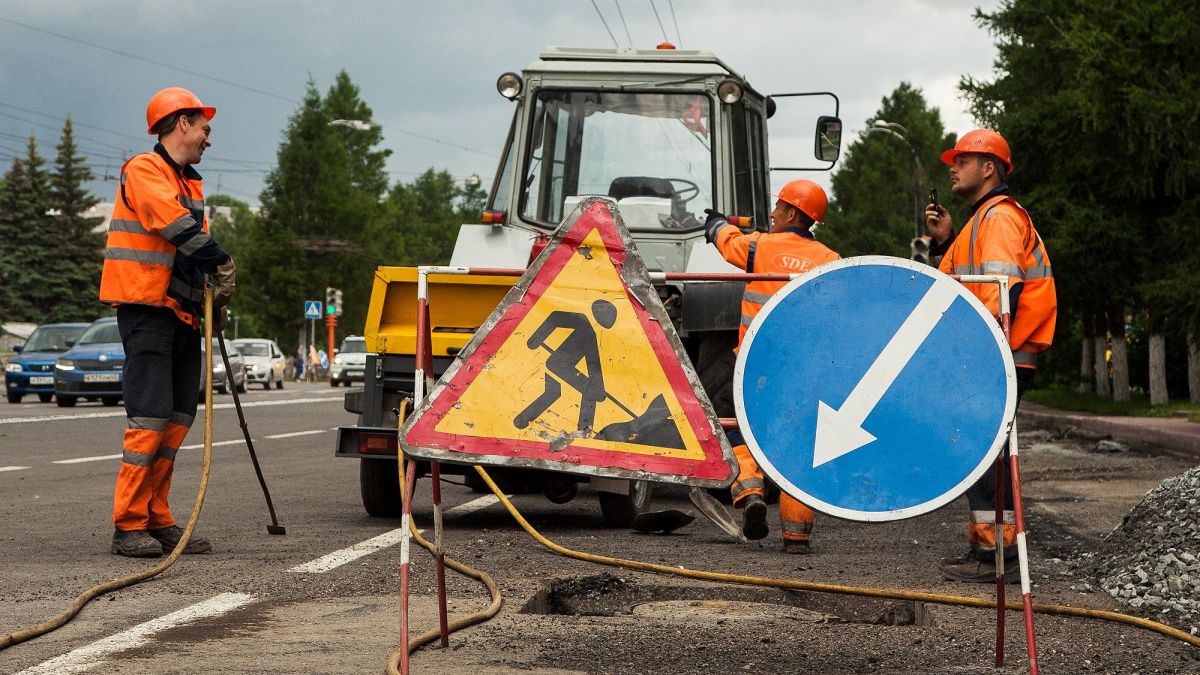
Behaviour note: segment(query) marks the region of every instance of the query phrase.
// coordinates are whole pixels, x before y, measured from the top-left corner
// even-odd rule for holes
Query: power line
[[[669,43],[669,37],[668,37],[656,7],[653,0],[649,0],[649,2],[662,32],[664,41]]]
[[[673,0],[668,0],[672,18],[675,29],[677,34],[678,45],[681,49],[683,47],[682,38],[679,29],[675,11],[673,5]]]
[[[613,42],[615,47],[619,48],[619,45],[616,39],[608,25],[595,0],[591,0],[591,4],[592,4],[601,21]]]
[[[623,24],[627,36],[627,40],[631,49],[633,47],[631,38],[628,26],[625,19],[619,0],[614,0],[620,17]]]

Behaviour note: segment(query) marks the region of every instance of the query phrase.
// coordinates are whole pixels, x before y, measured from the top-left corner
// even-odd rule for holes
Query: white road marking
[[[117,454],[85,457],[63,460],[52,461],[53,464],[71,464],[118,459],[122,458],[123,454],[119,453]]]
[[[0,425],[23,423],[36,423],[57,421],[120,417],[126,417],[125,411],[113,411],[111,412],[53,415],[37,417],[20,417],[0,419]],[[330,402],[337,401],[340,397],[332,396],[251,402],[242,404],[243,409],[248,408],[276,406],[305,403]],[[214,405],[213,410],[234,409],[234,403],[224,403]],[[203,409],[202,403],[198,408]]]
[[[314,430],[268,435],[264,436],[265,439],[278,439],[325,433],[328,430],[322,429]]]
[[[382,549],[402,542],[405,528],[401,527],[341,550],[336,551],[309,562],[290,568],[290,572],[311,573],[324,573]],[[443,515],[448,518],[458,517],[488,507],[500,501],[495,495],[486,495],[446,510]]]
[[[211,446],[215,447],[239,444],[245,445],[245,438],[242,439],[229,440],[227,441],[213,442]],[[180,447],[179,450],[189,450],[200,449],[204,447],[204,443],[200,443]]]
[[[31,467],[19,466],[4,466],[0,468],[0,472],[7,472],[23,470],[29,469]]]
[[[250,595],[239,593],[223,593],[204,601],[138,625],[125,631],[100,640],[22,671],[17,675],[55,675],[65,673],[81,673],[101,664],[104,657],[143,645],[155,634],[182,624],[223,614],[248,604],[254,599]]]

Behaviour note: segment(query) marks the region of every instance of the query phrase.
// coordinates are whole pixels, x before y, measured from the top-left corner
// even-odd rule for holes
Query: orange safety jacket
[[[715,234],[711,237],[718,250],[727,261],[747,272],[800,274],[840,258],[838,254],[816,240],[808,230],[793,228],[771,233],[755,232],[744,234],[735,226],[726,223],[714,223]],[[747,284],[741,305],[741,319],[739,329],[739,346],[754,318],[773,294],[787,284],[783,281],[752,281]]]
[[[205,216],[202,177],[191,167],[179,167],[161,145],[157,144],[153,152],[136,155],[122,166],[118,191],[108,231],[99,297],[100,301],[114,306],[122,304],[142,304],[167,307],[186,323],[198,328],[206,276],[231,257],[208,235],[209,226]]]
[[[1008,194],[999,194],[985,201],[958,235],[941,261],[939,270],[947,274],[1002,274],[1008,276],[1010,290],[1020,285],[1016,306],[1010,308],[1012,318],[1010,337],[1015,366],[1027,368],[1036,368],[1036,355],[1050,347],[1055,329],[1057,309],[1056,292],[1050,259],[1041,238],[1037,232],[1028,213]],[[981,300],[993,314],[999,316],[999,289],[996,284],[965,284],[969,291]]]

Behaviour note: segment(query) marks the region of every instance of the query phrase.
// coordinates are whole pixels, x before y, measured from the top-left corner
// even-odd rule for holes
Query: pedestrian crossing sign
[[[410,456],[437,461],[533,468],[618,478],[647,479],[705,487],[726,487],[735,476],[735,462],[718,420],[613,202],[602,198],[588,198],[564,220],[545,249],[499,305],[404,426],[399,440]]]

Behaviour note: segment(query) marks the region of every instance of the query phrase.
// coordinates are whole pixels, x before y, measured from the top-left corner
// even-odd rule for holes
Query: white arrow
[[[819,400],[813,463],[814,468],[840,457],[877,439],[861,427],[878,403],[957,297],[958,291],[948,283],[935,283],[928,291],[881,352],[838,410]]]

